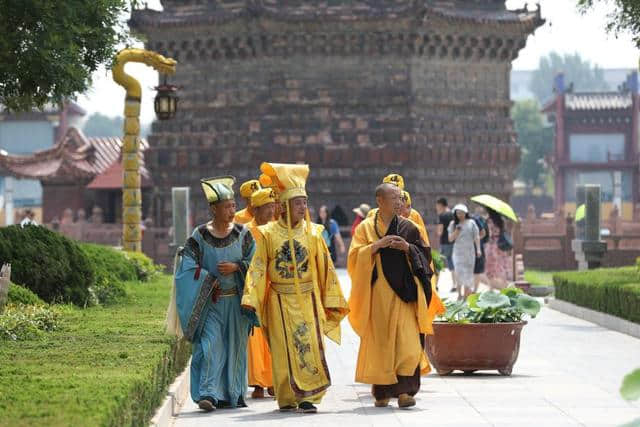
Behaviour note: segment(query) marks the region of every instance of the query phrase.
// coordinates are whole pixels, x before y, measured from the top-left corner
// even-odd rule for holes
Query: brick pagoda
[[[146,159],[155,183],[154,207],[156,224],[170,225],[171,186],[190,185],[194,190],[193,206],[197,222],[208,215],[198,182],[200,177],[231,173],[241,180],[256,177],[260,161],[309,162],[312,171],[308,186],[312,205],[340,206],[346,213],[362,202],[373,203],[373,188],[387,172],[402,173],[417,209],[424,211],[431,208],[436,197],[442,195],[458,201],[476,193],[491,193],[508,200],[520,154],[509,113],[511,104],[509,89],[511,62],[525,45],[527,37],[544,22],[538,10],[506,10],[504,0],[321,0],[162,0],[164,11],[134,10],[130,26],[146,36],[146,47],[180,61],[172,83],[181,86],[179,110],[176,120],[154,123]]]

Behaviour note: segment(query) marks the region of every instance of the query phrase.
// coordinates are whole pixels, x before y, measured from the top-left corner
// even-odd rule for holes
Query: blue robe
[[[241,308],[240,303],[244,286],[246,273],[255,249],[255,244],[248,228],[235,223],[233,229],[227,237],[221,239],[213,236],[204,225],[197,227],[180,251],[175,273],[176,305],[179,319],[185,338],[192,342],[191,383],[191,397],[196,402],[206,397],[213,398],[217,407],[226,407],[246,406],[243,398],[247,388],[247,341],[251,328],[258,325],[254,314]],[[240,271],[227,276],[220,275],[217,264],[225,261],[240,264]],[[212,295],[216,287],[221,288],[222,295],[213,304]]]

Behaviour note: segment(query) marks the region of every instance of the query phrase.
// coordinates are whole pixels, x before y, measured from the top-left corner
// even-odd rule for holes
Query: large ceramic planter
[[[430,361],[440,375],[446,375],[455,370],[460,370],[466,373],[471,373],[478,370],[498,370],[501,375],[510,375],[519,353],[520,339],[521,330],[527,322],[523,321],[516,323],[475,323],[465,324],[438,322],[433,322],[434,335],[427,335],[426,346],[427,354]]]

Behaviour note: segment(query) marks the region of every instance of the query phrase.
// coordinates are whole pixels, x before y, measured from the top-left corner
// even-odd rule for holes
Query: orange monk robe
[[[268,343],[261,328],[253,328],[253,334],[249,336],[248,345],[248,382],[249,386],[259,386],[264,388],[273,387],[272,361]],[[254,239],[258,239],[260,237],[258,229],[258,225],[254,217],[248,225]]]
[[[399,298],[388,283],[382,270],[380,253],[372,254],[372,244],[379,239],[374,228],[374,217],[367,217],[357,228],[351,243],[348,256],[348,270],[352,283],[351,295],[349,299],[349,320],[354,330],[360,336],[360,347],[357,362],[355,381],[364,383],[382,385],[394,384],[398,382],[397,376],[412,376],[419,365],[421,374],[426,374],[431,370],[419,339],[419,334],[433,334],[432,322],[436,314],[437,305],[433,303],[436,293],[432,292],[432,303],[428,305],[421,285],[418,279],[414,277],[418,291],[418,298],[416,302],[406,303]],[[381,235],[386,234],[386,229],[378,219],[378,229]],[[377,268],[377,278],[375,284],[371,284],[373,268]]]
[[[419,212],[412,208],[409,215],[408,219],[412,221],[417,227],[424,242],[427,247],[431,247],[429,236],[424,222]],[[444,313],[446,309],[442,301],[438,295],[436,287],[438,280],[438,276],[436,272],[431,278],[432,290],[432,297],[431,304],[437,315]],[[367,216],[369,218],[373,218],[378,208],[375,208],[370,210]],[[432,270],[435,272],[435,267],[432,260],[431,265]]]
[[[234,220],[235,223],[243,224],[247,224],[251,222],[253,219],[253,215],[249,212],[248,208],[245,208],[235,213]]]

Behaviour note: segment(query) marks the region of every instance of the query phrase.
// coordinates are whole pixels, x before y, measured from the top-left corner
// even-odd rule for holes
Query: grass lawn
[[[549,271],[545,271],[531,270],[525,269],[524,279],[528,282],[533,286],[553,286],[553,275],[557,272]]]
[[[169,298],[171,276],[162,275],[148,283],[131,282],[126,284],[128,298],[115,306],[80,309],[67,306],[59,329],[46,334],[42,339],[30,341],[0,341],[0,426],[42,426],[147,425],[155,409],[164,397],[166,387],[184,367],[189,354],[190,346],[164,334],[164,320]]]

